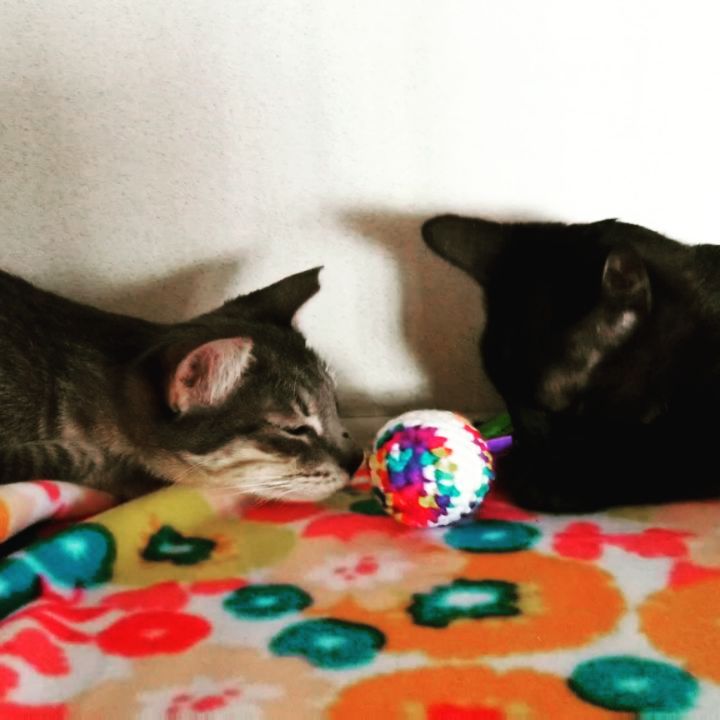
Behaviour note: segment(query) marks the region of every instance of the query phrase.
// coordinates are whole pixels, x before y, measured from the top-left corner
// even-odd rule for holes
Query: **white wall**
[[[408,404],[487,409],[498,402],[478,373],[474,344],[480,325],[478,289],[423,250],[416,230],[420,219],[438,211],[577,220],[615,216],[642,223],[691,242],[716,242],[720,119],[717,32],[720,12],[712,2],[615,1],[351,0],[179,0],[167,2],[140,0],[3,0],[0,17],[0,265],[76,298],[158,319],[180,317],[294,271],[324,262],[324,290],[302,316],[305,332],[337,368],[348,414],[384,413]]]

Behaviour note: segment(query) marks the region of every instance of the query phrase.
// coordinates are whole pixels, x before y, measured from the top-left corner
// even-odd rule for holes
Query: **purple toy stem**
[[[506,435],[495,438],[486,441],[490,452],[494,455],[499,455],[509,450],[512,445],[512,435]]]

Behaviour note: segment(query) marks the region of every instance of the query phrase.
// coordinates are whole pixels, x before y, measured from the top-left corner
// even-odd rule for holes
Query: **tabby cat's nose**
[[[358,470],[363,460],[363,452],[359,447],[353,449],[340,463],[341,467],[351,476]]]

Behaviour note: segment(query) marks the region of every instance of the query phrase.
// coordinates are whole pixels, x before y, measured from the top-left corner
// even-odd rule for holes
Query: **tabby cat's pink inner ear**
[[[210,407],[222,404],[238,386],[252,359],[252,340],[248,338],[237,337],[210,341],[193,350],[183,358],[170,378],[167,391],[167,398],[169,406],[176,411],[183,413],[197,407]]]

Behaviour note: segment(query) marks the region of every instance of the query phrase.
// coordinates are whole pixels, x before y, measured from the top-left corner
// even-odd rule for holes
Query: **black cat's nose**
[[[358,447],[349,452],[339,465],[352,477],[362,463],[364,456],[362,450]]]

